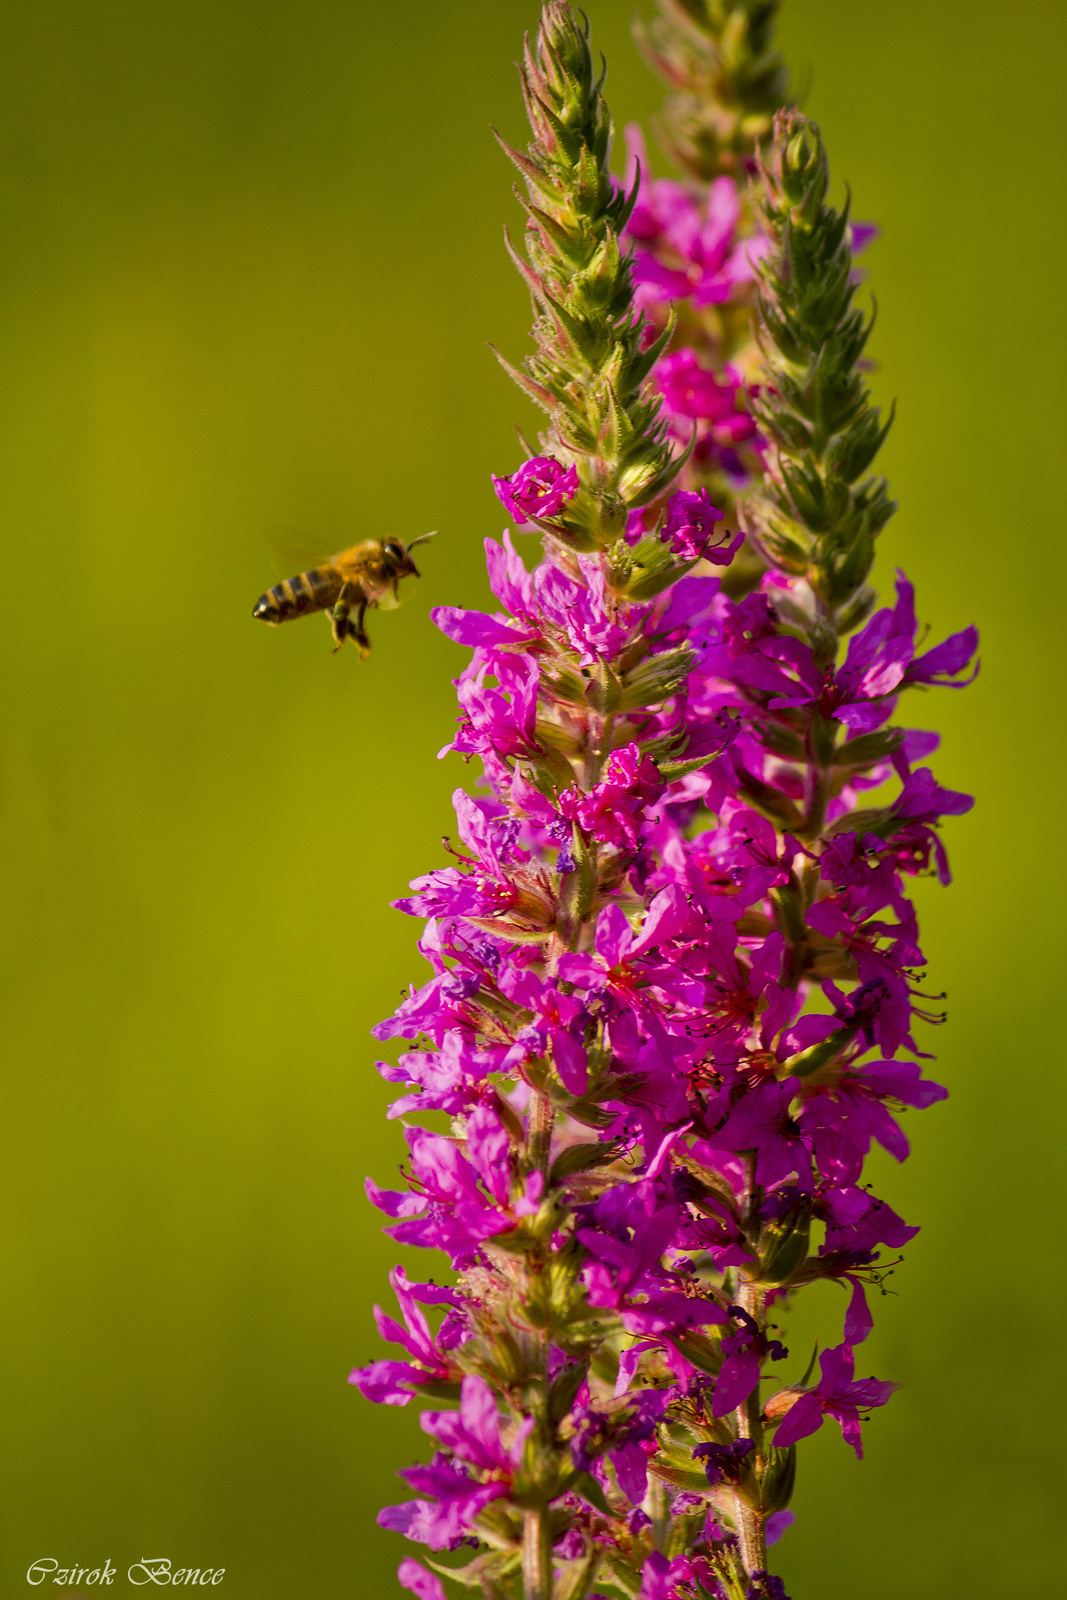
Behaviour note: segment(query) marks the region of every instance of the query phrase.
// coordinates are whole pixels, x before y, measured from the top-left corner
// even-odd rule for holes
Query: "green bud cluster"
[[[875,539],[895,510],[883,478],[867,474],[891,424],[873,405],[859,364],[873,324],[855,305],[848,203],[840,212],[828,205],[829,167],[819,128],[793,109],[776,114],[771,154],[759,167],[764,189],[760,215],[773,247],[757,266],[760,280],[758,337],[765,363],[764,386],[754,405],[759,424],[771,447],[764,482],[742,507],[746,529],[770,566],[807,579],[821,607],[823,625],[839,635],[860,623],[876,598],[865,582],[873,562]]]
[[[545,454],[577,469],[580,487],[563,512],[539,527],[576,550],[596,550],[616,541],[624,532],[629,509],[649,503],[662,494],[683,464],[673,458],[658,400],[642,388],[670,333],[643,352],[641,314],[633,309],[630,259],[619,240],[635,199],[619,190],[608,169],[614,127],[601,91],[605,71],[594,72],[587,19],[578,20],[566,0],[548,0],[534,45],[527,40],[521,72],[523,91],[534,138],[525,155],[500,142],[526,180],[526,261],[510,251],[534,298],[536,350],[519,369],[501,360],[509,374],[548,415],[551,423],[539,441]]]
[[[781,56],[773,47],[772,36],[780,0],[657,0],[660,15],[648,23],[635,23],[635,40],[648,62],[675,89],[663,107],[656,130],[661,145],[678,166],[705,183],[726,172],[744,178],[757,144],[769,134],[773,114],[786,98],[788,74]]]

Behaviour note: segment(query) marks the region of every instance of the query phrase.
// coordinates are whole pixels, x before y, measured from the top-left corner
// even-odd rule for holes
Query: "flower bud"
[[[780,1390],[766,1401],[763,1407],[763,1417],[768,1423],[775,1424],[783,1420],[796,1402],[805,1394],[811,1392],[809,1388],[793,1387]]]

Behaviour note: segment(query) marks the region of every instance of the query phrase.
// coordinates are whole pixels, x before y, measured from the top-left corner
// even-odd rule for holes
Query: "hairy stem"
[[[754,1510],[737,1490],[735,1494],[735,1521],[741,1557],[747,1573],[766,1570],[765,1516],[762,1511]],[[758,1383],[752,1393],[734,1414],[739,1439],[750,1439],[753,1444],[753,1469],[761,1476],[764,1467],[760,1388]],[[737,1285],[737,1304],[764,1330],[764,1290],[758,1283],[739,1274]]]
[[[549,1514],[547,1507],[526,1510],[524,1518],[522,1552],[523,1600],[552,1600],[553,1582],[553,1556]]]
[[[535,1091],[531,1096],[527,1145],[528,1157],[531,1167],[544,1173],[547,1179],[555,1114],[547,1095]]]

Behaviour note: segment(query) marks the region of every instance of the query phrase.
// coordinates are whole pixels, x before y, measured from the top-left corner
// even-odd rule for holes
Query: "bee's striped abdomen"
[[[342,585],[342,576],[333,565],[327,564],[281,582],[259,598],[253,610],[253,618],[276,624],[316,611],[332,607],[338,599]]]

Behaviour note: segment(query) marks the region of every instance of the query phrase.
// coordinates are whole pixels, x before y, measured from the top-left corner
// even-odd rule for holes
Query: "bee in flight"
[[[416,538],[409,547],[396,538],[362,541],[331,557],[327,562],[280,583],[258,598],[252,616],[273,626],[312,612],[327,610],[337,651],[351,637],[363,659],[369,654],[371,645],[363,624],[368,607],[382,605],[387,609],[399,603],[399,585],[401,578],[420,575],[409,552],[436,534],[432,533]]]

